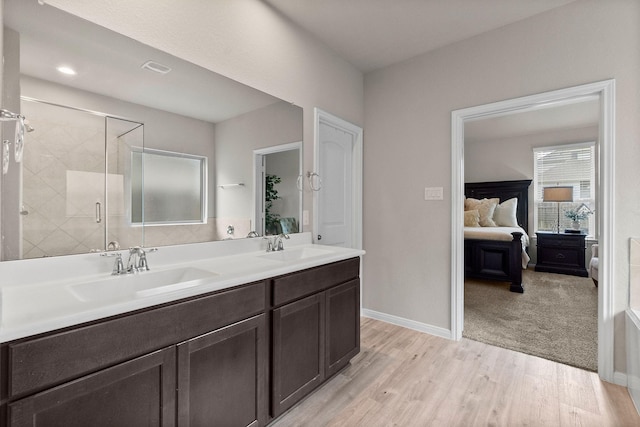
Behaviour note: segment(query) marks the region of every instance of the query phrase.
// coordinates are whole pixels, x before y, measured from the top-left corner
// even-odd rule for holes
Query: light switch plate
[[[443,200],[443,187],[425,187],[424,198],[426,200]]]
[[[303,210],[303,225],[309,225],[309,211],[307,210]]]

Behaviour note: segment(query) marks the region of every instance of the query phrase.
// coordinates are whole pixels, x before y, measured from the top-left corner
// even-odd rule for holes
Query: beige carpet
[[[509,283],[478,280],[465,280],[464,332],[462,336],[478,341],[541,357],[592,371],[597,371],[597,290],[591,279],[572,276],[526,270],[523,274],[524,294],[509,292]]]

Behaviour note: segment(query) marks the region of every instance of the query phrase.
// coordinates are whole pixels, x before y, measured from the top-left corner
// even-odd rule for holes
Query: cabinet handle
[[[562,254],[557,254],[556,257],[556,259],[563,259],[566,257]]]
[[[101,204],[100,202],[96,202],[96,223],[100,223],[102,222],[101,209]]]

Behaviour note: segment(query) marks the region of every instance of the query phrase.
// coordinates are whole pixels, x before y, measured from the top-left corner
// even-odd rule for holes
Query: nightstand
[[[588,273],[585,265],[585,234],[536,232],[537,238],[537,260],[535,271],[548,272],[572,275],[584,277],[588,277]]]

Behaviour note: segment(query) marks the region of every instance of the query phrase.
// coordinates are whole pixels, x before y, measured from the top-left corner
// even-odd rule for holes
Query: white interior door
[[[310,178],[314,187],[318,189],[316,203],[317,242],[324,245],[328,245],[357,248],[361,248],[361,151],[362,129],[358,127],[326,113],[316,111],[317,118],[316,157],[319,180],[315,176]]]

